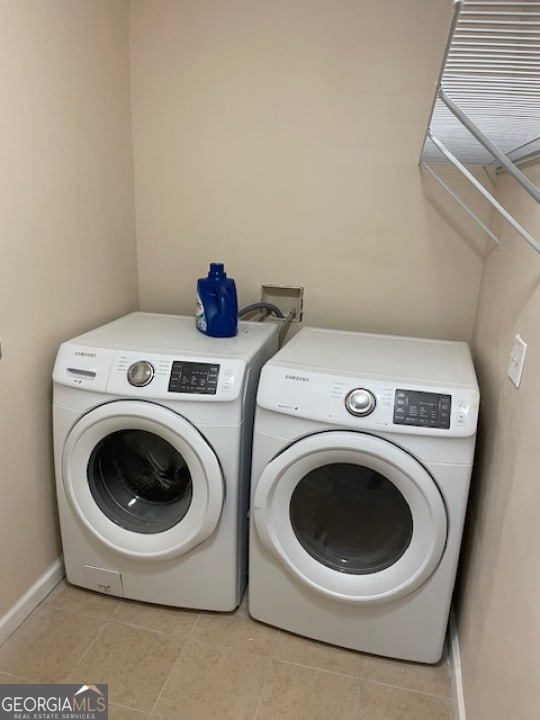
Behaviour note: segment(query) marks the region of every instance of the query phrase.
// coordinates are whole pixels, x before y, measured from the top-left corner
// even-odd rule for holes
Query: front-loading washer
[[[194,318],[136,312],[61,344],[53,372],[53,418],[55,467],[59,515],[67,580],[74,585],[142,601],[196,609],[230,611],[237,607],[245,588],[247,569],[247,525],[252,428],[256,388],[261,366],[278,349],[278,329],[275,324],[240,322],[237,336],[225,339],[208,338],[196,329]]]
[[[466,343],[304,328],[265,365],[260,377],[254,430],[248,600],[251,617],[303,636],[373,654],[428,663],[438,663],[442,654],[464,523],[474,451],[479,399],[479,391],[469,349]]]

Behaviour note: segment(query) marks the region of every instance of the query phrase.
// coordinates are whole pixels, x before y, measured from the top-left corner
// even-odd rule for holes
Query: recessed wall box
[[[303,298],[304,288],[300,286],[294,286],[275,284],[267,284],[261,286],[261,302],[272,303],[281,309],[286,318],[292,309],[295,313],[293,322],[300,322],[303,317]]]

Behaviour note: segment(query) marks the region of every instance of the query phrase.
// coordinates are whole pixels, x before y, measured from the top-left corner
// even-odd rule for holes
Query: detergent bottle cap
[[[224,263],[210,263],[208,277],[217,278],[225,278],[226,274],[224,270]]]

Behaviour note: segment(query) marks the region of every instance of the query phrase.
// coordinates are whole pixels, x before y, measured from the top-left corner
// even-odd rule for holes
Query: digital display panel
[[[396,389],[395,396],[393,420],[394,424],[445,429],[450,429],[451,395],[401,389]]]
[[[168,391],[178,393],[208,395],[216,395],[220,368],[220,364],[199,363],[180,361],[173,361],[171,373],[169,381]]]

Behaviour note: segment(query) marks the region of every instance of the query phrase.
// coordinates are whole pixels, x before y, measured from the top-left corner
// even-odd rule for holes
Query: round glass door
[[[405,595],[420,586],[432,573],[441,559],[447,536],[447,515],[440,492],[430,473],[413,457],[391,442],[364,433],[330,431],[305,437],[290,446],[268,464],[255,482],[253,500],[253,520],[255,529],[262,542],[295,579],[322,595],[349,602],[382,602]]]
[[[183,519],[189,508],[193,491],[191,473],[186,460],[178,450],[158,435],[144,430],[127,429],[114,432],[106,437],[97,444],[89,459],[87,471],[90,490],[95,501],[102,511],[114,522],[125,529],[142,533],[153,533],[168,530]]]
[[[224,501],[224,481],[220,465],[213,450],[197,429],[183,417],[164,407],[146,401],[114,401],[100,406],[80,418],[70,432],[64,446],[62,461],[63,490],[75,516],[98,541],[121,554],[138,558],[168,558],[183,554],[210,537],[218,525]]]
[[[413,532],[413,520],[410,508],[403,495],[392,482],[372,468],[351,463],[335,463],[315,468],[299,481],[292,494],[290,504],[290,522],[298,541],[311,556],[324,565],[339,572],[359,575],[379,572],[396,563],[409,546]]]

